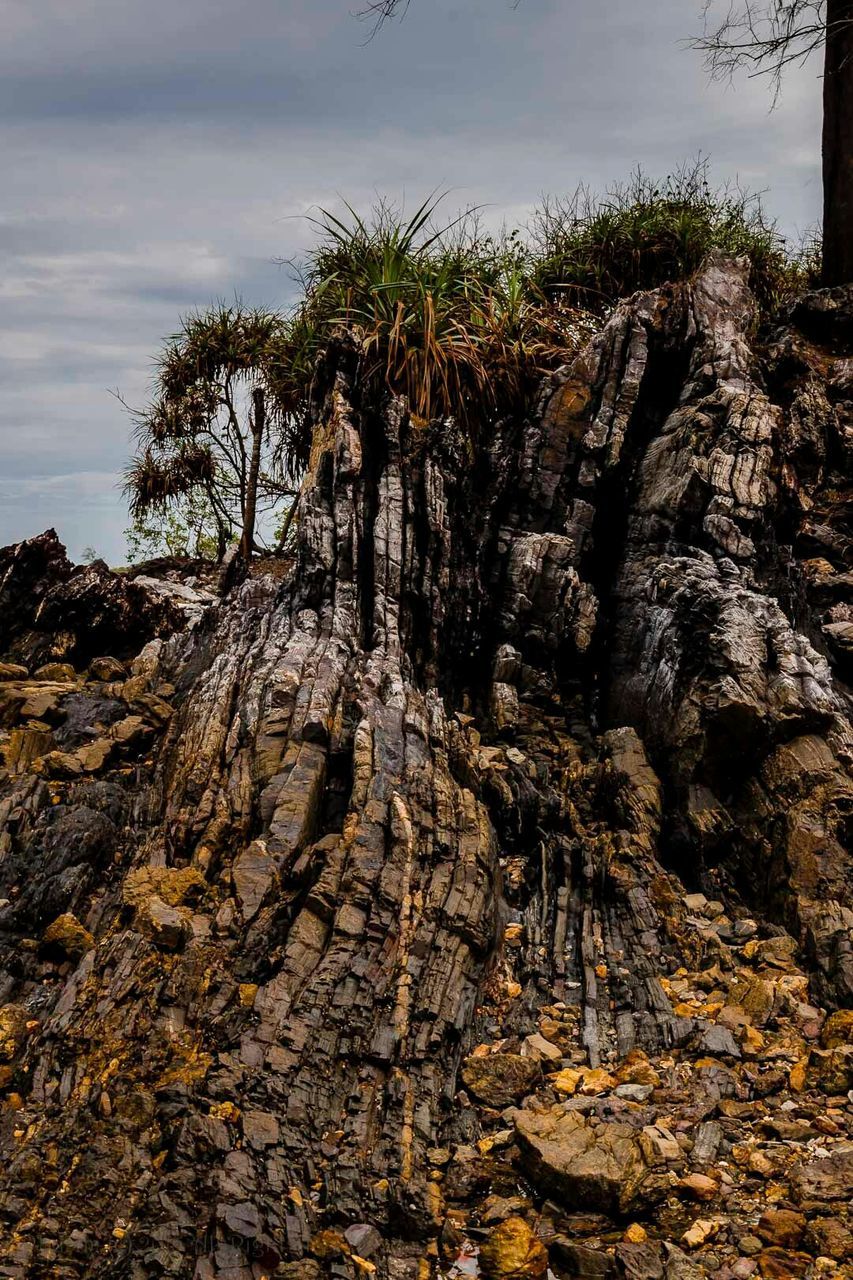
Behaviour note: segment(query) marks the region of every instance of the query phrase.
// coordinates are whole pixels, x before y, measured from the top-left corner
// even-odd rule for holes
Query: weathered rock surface
[[[65,1280],[258,1280],[262,1276],[412,1279],[473,1273],[480,1249],[484,1274],[565,1276],[746,1280],[753,1275],[843,1275],[850,1262],[851,1052],[853,757],[850,693],[853,387],[846,375],[850,298],[814,294],[770,340],[750,348],[753,314],[743,265],[712,259],[695,281],[625,301],[580,356],[551,378],[528,422],[504,422],[474,447],[452,424],[413,425],[403,403],[364,397],[354,348],[337,342],[317,372],[312,459],[300,501],[297,560],[285,577],[258,571],[218,593],[200,582],[71,567],[52,533],[0,553],[0,1275]]]

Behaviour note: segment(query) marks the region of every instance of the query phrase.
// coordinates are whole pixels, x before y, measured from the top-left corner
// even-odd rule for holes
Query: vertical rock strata
[[[711,259],[695,281],[625,301],[579,358],[548,381],[534,414],[472,443],[451,424],[415,425],[401,402],[365,399],[353,347],[334,343],[317,375],[313,451],[301,500],[296,563],[283,579],[259,570],[219,595],[202,586],[76,570],[48,534],[0,553],[0,748],[0,1276],[68,1278],[430,1277],[479,1254],[484,1275],[673,1278],[842,1275],[853,1250],[844,1204],[853,1194],[853,1013],[850,672],[853,649],[851,304],[841,292],[808,297],[757,358],[751,346],[753,307],[742,263]]]

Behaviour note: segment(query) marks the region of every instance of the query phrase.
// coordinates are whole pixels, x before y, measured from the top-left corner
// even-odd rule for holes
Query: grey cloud
[[[409,17],[364,47],[366,29],[349,17],[358,0],[182,0],[38,0],[6,0],[11,13],[0,50],[0,148],[4,177],[0,201],[0,544],[54,522],[76,555],[87,542],[120,561],[126,520],[117,485],[129,448],[129,422],[108,390],[118,387],[133,404],[145,397],[153,354],[184,311],[236,293],[267,306],[286,306],[293,299],[293,280],[272,260],[298,256],[312,234],[304,215],[319,204],[338,208],[341,194],[363,209],[379,190],[412,202],[433,188],[449,188],[446,209],[477,202],[491,224],[524,222],[541,192],[569,190],[582,180],[599,189],[638,163],[660,174],[701,150],[711,155],[715,178],[740,178],[754,189],[769,188],[767,204],[791,233],[815,221],[819,204],[819,89],[814,66],[793,74],[776,113],[762,84],[708,85],[697,58],[677,45],[696,21],[693,4],[670,0],[640,6],[632,0],[524,0],[517,10],[506,0],[414,0]]]

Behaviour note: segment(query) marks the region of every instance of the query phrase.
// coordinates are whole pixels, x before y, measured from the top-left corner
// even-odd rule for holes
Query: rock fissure
[[[847,1209],[853,1129],[853,918],[849,901],[853,820],[849,471],[853,409],[817,294],[755,359],[746,265],[712,257],[693,281],[624,301],[583,351],[548,381],[527,420],[497,423],[489,440],[468,441],[454,423],[416,423],[401,400],[365,403],[350,340],[333,341],[315,380],[314,445],[300,500],[295,563],[284,579],[257,567],[222,593],[197,567],[162,566],[126,579],[99,566],[73,571],[52,533],[0,553],[0,1147],[0,1269],[10,1277],[230,1280],[461,1276],[479,1252],[482,1275],[741,1280],[843,1274],[853,1254]],[[809,338],[809,306],[820,318],[822,347]],[[786,582],[797,583],[797,608],[781,606]]]

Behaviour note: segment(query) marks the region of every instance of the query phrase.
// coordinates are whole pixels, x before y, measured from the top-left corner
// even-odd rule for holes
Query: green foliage
[[[185,497],[171,499],[165,507],[152,510],[146,515],[141,513],[124,532],[128,551],[128,564],[134,564],[162,556],[193,557],[214,560],[218,553],[218,527],[212,507],[205,497],[196,493]]]
[[[563,296],[586,308],[600,313],[621,297],[691,276],[713,248],[732,256],[747,256],[751,265],[751,284],[763,312],[772,312],[801,280],[800,265],[787,254],[784,241],[773,223],[766,218],[759,198],[735,189],[712,190],[704,163],[700,162],[656,183],[638,170],[628,184],[614,186],[603,198],[592,197],[586,188],[579,188],[569,200],[547,200],[534,219],[534,243],[538,259],[533,276],[537,285],[547,297]]]
[[[348,329],[361,340],[364,382],[406,396],[414,413],[425,420],[451,414],[468,423],[518,405],[544,370],[575,347],[584,329],[583,318],[560,300],[550,301],[538,290],[528,271],[528,254],[518,235],[496,238],[483,235],[473,211],[438,228],[432,222],[439,201],[429,199],[408,219],[387,204],[380,204],[368,221],[350,209],[346,222],[327,212],[316,222],[321,234],[302,271],[305,297],[292,318],[294,405],[305,390],[315,359],[335,330]]]
[[[569,200],[545,200],[526,234],[483,235],[475,211],[436,226],[437,199],[428,200],[410,217],[382,202],[366,220],[349,207],[345,220],[325,211],[315,222],[320,237],[301,270],[304,297],[290,318],[280,397],[296,423],[302,421],[316,359],[336,329],[349,329],[362,342],[364,382],[406,396],[414,413],[425,419],[452,415],[469,426],[523,406],[542,374],[569,358],[607,310],[623,296],[691,276],[712,249],[750,259],[752,284],[763,316],[771,317],[787,297],[813,277],[814,256],[790,255],[774,224],[766,218],[759,198],[734,189],[713,190],[702,161],[656,183],[638,171],[630,181],[597,198],[581,187]],[[293,453],[306,457],[305,441]]]
[[[142,523],[154,512],[166,521],[184,502],[203,497],[215,525],[220,555],[233,528],[242,528],[251,506],[250,523],[255,529],[255,495],[261,517],[292,496],[299,467],[295,452],[300,434],[295,431],[289,403],[281,399],[282,369],[291,367],[291,328],[280,315],[237,304],[222,304],[183,319],[180,331],[169,340],[156,363],[156,396],[146,408],[135,413],[138,450],[124,474],[131,518]],[[252,464],[258,394],[265,412],[259,432],[260,468],[256,487],[253,483]]]
[[[596,199],[583,187],[567,200],[545,200],[526,232],[485,235],[475,210],[443,223],[436,221],[440,199],[429,198],[410,216],[383,202],[365,219],[348,206],[344,218],[325,211],[314,221],[318,239],[301,266],[302,298],[287,317],[236,304],[190,316],[164,350],[157,365],[158,397],[136,418],[141,447],[126,476],[131,512],[141,530],[155,513],[159,546],[168,537],[162,527],[187,500],[202,495],[208,505],[220,555],[232,530],[244,528],[252,397],[262,392],[268,409],[257,495],[268,516],[267,529],[279,542],[310,448],[310,401],[317,362],[336,332],[348,331],[360,346],[362,387],[367,396],[405,395],[416,421],[454,417],[474,436],[503,414],[524,412],[543,375],[569,359],[621,297],[691,276],[712,249],[749,259],[752,284],[764,319],[772,318],[792,291],[809,283],[819,265],[819,246],[791,255],[757,198],[733,189],[712,190],[702,161],[656,184],[638,171],[629,182]],[[182,535],[170,531],[168,539],[183,546]]]

